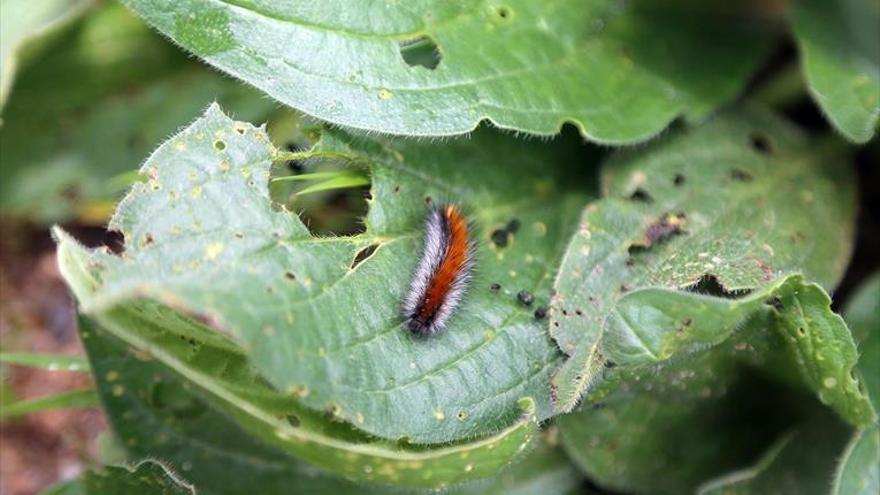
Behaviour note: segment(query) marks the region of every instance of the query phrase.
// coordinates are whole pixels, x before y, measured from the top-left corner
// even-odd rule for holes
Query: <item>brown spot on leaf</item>
[[[735,180],[743,182],[749,182],[753,180],[753,176],[748,172],[741,169],[732,169],[730,172],[730,177]]]
[[[648,248],[674,235],[680,234],[686,222],[686,215],[683,213],[665,214],[656,221],[649,225],[645,232],[645,237],[644,244],[640,247]]]
[[[773,271],[771,266],[766,262],[758,258],[754,258],[754,261],[759,268],[762,272],[763,276],[762,277],[763,281],[770,281],[773,277]]]

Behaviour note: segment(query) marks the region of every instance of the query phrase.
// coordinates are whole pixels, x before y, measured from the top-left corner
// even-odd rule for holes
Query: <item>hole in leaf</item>
[[[221,140],[218,140],[214,142],[214,148],[219,151],[222,151],[226,149],[226,145],[225,141]]]
[[[356,255],[352,263],[350,268],[353,269],[374,254],[374,253],[378,247],[378,244],[372,244],[360,250]]]
[[[289,415],[285,418],[289,424],[294,427],[299,427],[301,423],[300,418],[294,415]]]
[[[638,188],[631,194],[629,199],[636,202],[647,203],[652,203],[653,199],[648,192],[641,188]]]
[[[287,168],[295,175],[302,174],[305,170],[305,164],[300,160],[288,160],[286,163]],[[288,143],[286,146],[286,150],[290,152],[301,152],[305,149],[294,143]]]
[[[682,186],[686,181],[686,179],[684,175],[679,173],[674,176],[673,183],[676,186]]]
[[[747,295],[752,291],[749,289],[743,289],[729,290],[724,287],[715,275],[711,274],[705,274],[696,282],[690,286],[686,287],[684,291],[695,293],[717,297],[728,299],[735,299]]]
[[[513,10],[507,6],[502,5],[495,8],[495,12],[498,17],[503,20],[510,20],[513,16]]]
[[[420,66],[430,70],[435,69],[441,61],[442,57],[441,53],[436,43],[432,38],[426,35],[421,35],[419,37],[399,42],[399,51],[405,63],[411,67]]]
[[[287,278],[289,280],[295,280],[296,278],[295,274],[292,272],[288,271],[286,272],[285,273],[285,278]]]
[[[183,420],[193,420],[201,416],[206,409],[206,405],[185,391],[182,387],[177,384],[162,381],[155,384],[151,393],[151,403],[158,409],[170,413],[173,417]]]
[[[730,177],[735,180],[743,182],[749,182],[753,180],[753,176],[750,173],[740,169],[732,169],[730,172]]]
[[[749,135],[749,140],[751,145],[754,150],[762,154],[771,154],[773,151],[773,146],[769,138],[765,135],[761,133],[756,132]]]

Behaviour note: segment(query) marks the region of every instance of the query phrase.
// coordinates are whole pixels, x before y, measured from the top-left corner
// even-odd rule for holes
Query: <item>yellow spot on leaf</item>
[[[215,242],[208,246],[205,250],[205,259],[210,260],[216,259],[220,255],[224,249],[224,244],[221,242]]]

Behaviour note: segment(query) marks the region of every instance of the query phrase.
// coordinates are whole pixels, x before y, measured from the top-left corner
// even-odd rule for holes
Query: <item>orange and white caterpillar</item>
[[[425,221],[425,231],[423,252],[402,305],[403,316],[408,329],[417,336],[430,336],[444,329],[452,315],[459,305],[471,279],[475,260],[475,242],[471,239],[469,225],[455,204],[430,208]]]

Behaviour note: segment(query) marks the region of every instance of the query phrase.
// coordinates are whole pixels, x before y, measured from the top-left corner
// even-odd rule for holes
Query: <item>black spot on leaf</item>
[[[490,237],[493,243],[494,244],[499,247],[506,247],[508,244],[508,231],[504,229],[496,229],[491,233]]]
[[[686,179],[684,175],[679,173],[674,176],[673,180],[673,184],[678,187],[683,185],[686,181]]]
[[[774,308],[775,310],[780,312],[784,310],[784,305],[779,297],[774,296],[764,301],[765,304]]]
[[[754,150],[762,154],[771,154],[773,151],[773,147],[769,137],[762,133],[756,132],[749,135],[750,144]]]
[[[540,305],[536,310],[535,309],[534,316],[536,320],[541,320],[547,317],[548,307],[544,305]]]
[[[648,192],[641,188],[638,188],[630,195],[629,199],[636,202],[645,203],[652,203],[654,200]]]
[[[529,306],[533,303],[534,299],[533,295],[529,291],[525,290],[520,290],[517,295],[517,299],[522,305]]]

